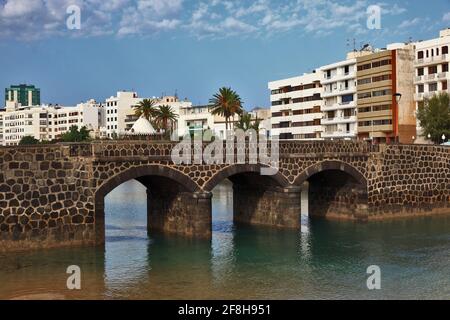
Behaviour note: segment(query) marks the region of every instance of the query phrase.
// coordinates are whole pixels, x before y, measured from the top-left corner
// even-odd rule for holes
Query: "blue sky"
[[[180,0],[0,0],[0,56],[2,63],[0,74],[0,88],[19,83],[30,83],[40,87],[43,102],[70,105],[92,98],[102,101],[119,90],[135,90],[143,97],[173,94],[176,89],[181,99],[186,97],[196,104],[205,103],[220,86],[230,86],[240,94],[247,108],[269,105],[268,81],[299,75],[320,66],[344,59],[347,51],[353,48],[353,41],[347,47],[348,39],[355,38],[357,48],[367,42],[376,47],[384,47],[388,43],[437,37],[439,30],[450,26],[450,0],[417,1],[321,0],[190,1]],[[366,27],[367,9],[371,4],[381,7],[381,30],[371,30]],[[68,30],[66,9],[71,5],[79,6],[81,14],[80,30]],[[0,98],[4,101],[2,88]]]

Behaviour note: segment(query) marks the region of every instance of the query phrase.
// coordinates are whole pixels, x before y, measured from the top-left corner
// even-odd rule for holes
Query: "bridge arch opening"
[[[133,167],[122,172],[106,180],[97,190],[95,194],[95,227],[96,243],[101,244],[105,242],[105,197],[113,190],[124,183],[133,179],[137,181],[146,188],[147,200],[147,228],[148,232],[162,232],[192,235],[202,234],[202,236],[209,237],[211,222],[210,210],[211,204],[211,196],[209,193],[199,192],[197,185],[187,176],[177,170],[162,166],[150,165],[151,166]]]
[[[331,161],[327,160],[314,165],[308,168],[295,180],[294,184],[302,187],[302,207],[303,211],[313,218],[345,218],[363,219],[367,218],[367,181],[364,175],[354,167],[346,163],[339,161]]]
[[[300,188],[292,188],[287,179],[279,172],[274,175],[261,175],[261,165],[243,164],[236,164],[228,167],[222,170],[210,179],[206,184],[204,189],[216,193],[216,187],[221,186],[227,181],[231,184],[232,191],[233,223],[239,223],[297,228],[299,226],[300,204],[300,200],[291,196],[291,190]]]

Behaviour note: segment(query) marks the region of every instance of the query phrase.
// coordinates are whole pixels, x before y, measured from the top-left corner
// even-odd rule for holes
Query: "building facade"
[[[322,139],[323,129],[321,122],[322,118],[322,87],[321,82],[322,78],[322,74],[320,70],[315,70],[313,73],[305,74],[301,76],[270,82],[268,86],[271,93],[270,97],[271,103],[271,123],[272,127],[271,132],[272,136],[277,136],[281,139],[314,140],[318,140]]]
[[[73,126],[80,128],[85,126],[90,130],[93,136],[99,136],[101,122],[102,106],[93,100],[87,102],[79,104],[74,107],[66,107],[47,105],[24,107],[17,103],[13,106],[10,102],[7,109],[0,113],[2,116],[2,121],[0,121],[2,133],[2,145],[6,146],[17,145],[24,136],[31,136],[40,141],[48,141],[58,139]]]
[[[412,143],[416,136],[416,129],[415,108],[413,98],[413,71],[414,48],[413,44],[392,44],[386,49],[365,56],[357,57],[357,95],[358,117],[358,138],[372,141],[376,143]]]
[[[321,82],[323,89],[322,95],[323,101],[322,111],[323,115],[321,122],[324,128],[322,136],[325,139],[356,139],[357,135],[356,97],[356,58],[352,58],[325,66],[320,68],[323,74]]]
[[[450,79],[449,65],[450,61],[449,49],[450,45],[450,29],[440,30],[440,37],[425,41],[415,42],[415,54],[414,67],[415,71],[414,80],[415,92],[414,99],[417,109],[420,103],[436,94],[444,92],[450,93],[448,86]],[[419,121],[417,121],[417,142],[422,143],[426,142],[426,137],[423,137]]]
[[[19,85],[12,85],[8,88],[5,88],[5,107],[9,102],[21,104],[19,105],[23,106],[35,106],[40,105],[41,101],[40,100],[40,90],[33,85],[21,84]]]
[[[116,95],[109,98],[104,102],[105,110],[105,124],[102,130],[102,134],[106,137],[111,138],[122,135],[128,134],[134,124],[138,119],[134,108],[140,102],[145,99],[156,100],[155,107],[165,105],[170,106],[175,114],[179,116],[181,107],[189,107],[193,104],[187,100],[181,101],[175,96],[169,96],[146,98],[140,98],[136,92],[128,91],[119,91]]]

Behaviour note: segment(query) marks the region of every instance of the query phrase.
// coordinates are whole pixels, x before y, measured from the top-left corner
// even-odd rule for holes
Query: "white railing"
[[[447,60],[448,56],[447,54],[442,54],[444,55],[429,57],[428,58],[416,59],[414,62],[415,65],[427,64],[429,63],[445,61]]]

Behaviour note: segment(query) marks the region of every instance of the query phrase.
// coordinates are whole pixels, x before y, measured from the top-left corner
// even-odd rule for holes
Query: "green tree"
[[[443,133],[448,138],[450,135],[450,98],[448,93],[442,93],[433,96],[431,99],[425,99],[423,103],[419,104],[417,117],[423,130],[423,136],[427,137],[430,136],[432,141],[437,144],[441,143]]]
[[[243,103],[239,95],[235,91],[230,88],[223,87],[220,88],[218,93],[214,94],[210,101],[209,101],[213,108],[212,113],[214,115],[219,115],[225,117],[226,130],[228,130],[229,119],[234,116],[242,114],[243,110],[242,107]]]
[[[80,129],[79,130],[77,126],[71,126],[68,132],[64,133],[61,137],[62,142],[79,142],[88,141],[90,138],[89,134],[89,130],[84,126]]]
[[[19,145],[34,145],[39,144],[39,140],[36,139],[32,136],[25,136],[19,141]]]
[[[139,117],[143,117],[150,121],[156,114],[157,110],[155,107],[156,102],[157,104],[157,100],[153,99],[143,99],[143,100],[139,102],[135,107],[134,105],[135,115]]]
[[[175,122],[178,116],[169,105],[161,105],[156,111],[154,116],[155,118],[155,122],[157,125],[157,127],[164,129],[166,133],[171,132],[174,126],[174,122]]]
[[[255,130],[258,133],[260,129],[260,125],[261,121],[257,118],[256,119],[252,119],[251,114],[245,112],[243,113],[242,113],[238,121],[235,126],[237,127],[235,128],[241,129],[244,131],[251,129]]]
[[[252,128],[252,123],[251,115],[247,113],[243,113],[240,117],[235,126],[238,129],[242,129],[240,130],[246,131]]]

